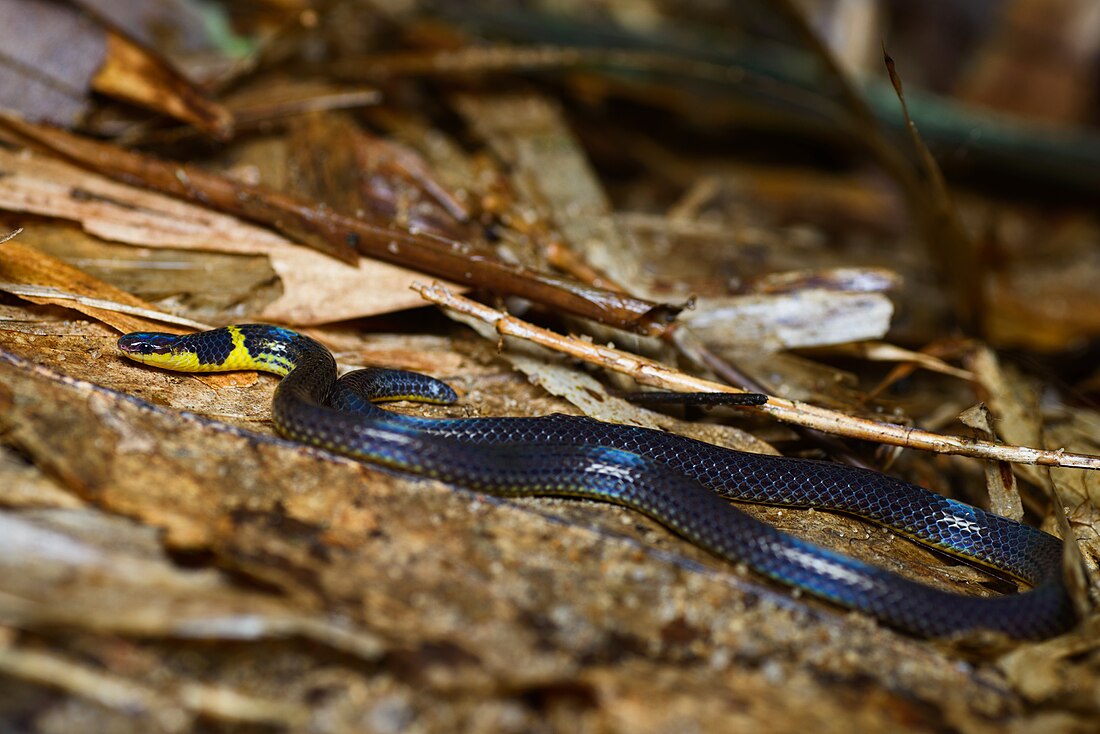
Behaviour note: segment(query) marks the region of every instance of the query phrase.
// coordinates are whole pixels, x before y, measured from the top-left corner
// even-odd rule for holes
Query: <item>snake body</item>
[[[405,399],[444,403],[457,399],[447,385],[418,373],[371,369],[354,371],[338,379],[335,361],[328,349],[308,337],[280,327],[252,323],[187,335],[141,332],[120,337],[119,349],[133,360],[173,370],[201,372],[255,369],[282,375],[272,403],[274,425],[285,437],[400,471],[425,476],[498,496],[563,496],[608,501],[642,512],[700,547],[727,561],[745,564],[761,574],[849,608],[866,612],[891,626],[924,637],[956,636],[986,630],[1021,639],[1042,639],[1068,630],[1077,618],[1063,581],[1061,541],[1046,533],[877,472],[827,462],[743,453],[658,431],[563,415],[526,418],[425,419],[399,415],[375,406],[378,401]],[[939,590],[791,536],[739,510],[727,500],[826,509],[866,518],[919,542],[977,564],[998,569],[1033,586],[1030,591],[994,597],[972,597]]]

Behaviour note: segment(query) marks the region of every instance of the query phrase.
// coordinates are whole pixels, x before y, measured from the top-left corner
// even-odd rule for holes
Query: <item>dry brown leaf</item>
[[[1100,472],[1077,472],[1051,469],[1050,477],[1065,507],[1067,517],[1085,555],[1095,569],[1100,565]],[[1054,415],[1045,428],[1044,440],[1048,446],[1060,449],[1100,452],[1100,412],[1077,407],[1075,410],[1060,411]]]
[[[515,213],[518,219],[543,218],[581,259],[616,282],[642,295],[640,271],[641,265],[631,254],[611,213],[610,203],[584,151],[569,127],[558,105],[546,96],[533,94],[488,96],[483,94],[458,96],[454,104],[468,123],[513,171],[510,180],[515,186],[522,205],[529,214]]]
[[[0,149],[0,169],[8,175],[0,176],[0,208],[78,221],[89,232],[105,239],[139,246],[267,255],[283,284],[283,293],[254,318],[296,324],[312,324],[378,314],[420,305],[420,299],[407,288],[415,276],[409,271],[362,258],[354,268],[294,243],[263,228],[159,194],[115,182],[54,159],[26,152],[19,154]]]
[[[28,118],[70,125],[77,123],[89,109],[93,91],[112,96],[182,120],[215,137],[227,138],[232,132],[232,116],[155,52],[129,39],[123,31],[109,28],[98,18],[71,4],[44,0],[0,0],[0,45],[4,50],[0,63],[5,81],[0,86],[0,107],[21,112]]]
[[[21,297],[38,304],[51,304],[71,308],[112,326],[122,332],[160,330],[183,334],[184,329],[99,306],[90,305],[85,301],[68,296],[80,296],[107,302],[113,302],[152,313],[157,311],[155,306],[94,278],[62,261],[13,240],[0,245],[0,281],[18,285],[43,286],[57,289],[62,295],[33,295],[21,292]],[[1,283],[0,290],[6,290]]]
[[[168,315],[158,319],[159,310],[154,306],[83,272],[58,259],[15,241],[0,243],[0,290],[5,290],[34,303],[55,305],[76,310],[113,327],[123,333],[138,331],[163,331],[173,333],[184,333],[200,326],[193,323],[188,327],[176,326],[177,321]],[[230,374],[195,375],[196,379],[212,387],[247,383],[255,381],[254,371]]]
[[[974,350],[970,367],[983,394],[983,398],[996,418],[995,433],[1007,443],[1027,445],[1043,445],[1043,431],[1042,416],[1035,384],[1027,380],[1015,369],[1002,365],[993,350],[983,346]],[[1039,487],[1046,486],[1046,470],[1034,466],[1018,465],[1015,469],[1032,484]]]
[[[1019,521],[1023,520],[1024,510],[1011,465],[1005,462],[986,461],[985,466],[986,485],[989,496],[989,509],[999,515]],[[958,418],[962,423],[976,430],[983,439],[996,441],[997,435],[994,429],[993,415],[984,404],[980,404],[962,413]]]
[[[971,380],[975,377],[971,372],[954,366],[931,354],[915,351],[884,342],[858,342],[832,346],[829,352],[855,356],[872,361],[895,362],[916,366],[929,371],[951,376],[964,380]]]
[[[788,294],[739,296],[699,299],[695,309],[685,314],[681,319],[709,345],[722,353],[731,354],[747,351],[758,354],[802,347],[810,347],[883,338],[887,334],[894,308],[889,298],[879,293],[858,293],[808,289]]]
[[[164,59],[115,30],[107,30],[106,35],[106,51],[104,62],[92,79],[92,88],[99,92],[153,110],[185,122],[219,139],[228,140],[233,134],[234,122],[232,114],[223,106],[212,99],[178,72]]]
[[[329,209],[322,203],[262,186],[246,184],[195,166],[169,162],[24,121],[12,115],[0,115],[0,123],[6,135],[37,148],[44,148],[125,182],[139,181],[149,188],[265,224],[319,250],[354,265],[361,253],[379,260],[407,266],[463,283],[474,284],[502,293],[511,294],[638,333],[657,335],[664,332],[682,306],[652,302],[569,280],[499,258],[478,256],[468,244],[394,226],[391,222],[344,215]]]
[[[43,0],[0,0],[0,45],[3,49],[0,64],[3,82],[0,86],[0,107],[20,111],[29,118],[69,125],[77,123],[86,113],[90,104],[91,80],[104,59],[106,40],[103,28],[84,13],[65,4]]]
[[[823,289],[844,292],[883,292],[897,289],[901,284],[901,277],[897,272],[884,268],[863,268],[837,267],[812,270],[793,270],[765,275],[753,280],[751,284],[751,290],[756,293],[765,294],[799,291],[809,289]]]
[[[1095,229],[1069,244],[1055,257],[1048,255],[1021,255],[1004,270],[992,273],[988,280],[988,296],[990,307],[985,323],[990,339],[996,344],[1053,353],[1063,350],[1071,350],[1100,334],[1100,310],[1096,306],[1096,284],[1100,274],[1100,250]]]

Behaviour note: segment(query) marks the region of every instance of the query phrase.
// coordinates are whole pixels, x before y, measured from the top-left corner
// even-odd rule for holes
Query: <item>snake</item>
[[[385,410],[377,404],[401,399],[448,405],[458,399],[448,384],[420,373],[376,368],[357,369],[340,377],[333,353],[318,341],[285,327],[244,323],[186,335],[138,331],[119,337],[118,346],[124,356],[147,365],[184,372],[255,370],[281,375],[272,400],[272,421],[282,437],[399,472],[438,480],[470,490],[507,498],[543,496],[596,500],[613,503],[641,513],[718,558],[837,605],[866,614],[904,633],[927,638],[965,638],[987,633],[1013,639],[1038,640],[1062,634],[1076,625],[1079,617],[1063,576],[1063,542],[1051,534],[873,470],[820,460],[740,452],[664,431],[562,414],[533,417],[423,418]],[[1030,587],[1014,594],[974,595],[940,589],[789,534],[739,508],[735,502],[818,509],[857,517],[957,559],[1010,577]]]

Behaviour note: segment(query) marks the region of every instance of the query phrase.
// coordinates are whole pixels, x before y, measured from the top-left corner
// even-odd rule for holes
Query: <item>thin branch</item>
[[[1011,445],[928,431],[896,424],[877,422],[844,414],[798,401],[770,396],[766,404],[754,409],[767,413],[780,421],[846,437],[935,452],[1018,463],[1100,470],[1100,456]],[[456,294],[437,283],[432,285],[414,284],[413,288],[425,299],[440,306],[471,316],[492,325],[500,335],[516,337],[629,376],[639,383],[664,389],[687,392],[746,392],[739,389],[686,374],[655,361],[620,350],[557,334]]]
[[[652,302],[584,284],[500,260],[475,250],[471,245],[426,232],[400,228],[356,217],[342,215],[315,201],[256,185],[250,185],[191,166],[154,158],[45,126],[33,124],[0,112],[0,132],[22,144],[47,151],[87,169],[131,185],[137,185],[268,226],[300,243],[353,265],[362,255],[454,282],[516,296],[562,311],[634,332],[653,335],[662,333],[681,307]]]

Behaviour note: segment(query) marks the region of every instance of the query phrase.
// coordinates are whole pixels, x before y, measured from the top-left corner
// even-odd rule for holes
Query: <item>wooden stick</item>
[[[1100,470],[1100,456],[1012,445],[933,432],[891,423],[883,423],[855,417],[802,402],[769,396],[767,404],[751,409],[765,412],[782,422],[799,425],[836,435],[940,453],[1028,464]],[[427,285],[416,283],[411,287],[427,300],[448,309],[471,316],[492,325],[500,335],[521,338],[548,348],[629,376],[639,383],[668,390],[687,392],[745,392],[736,388],[689,375],[652,360],[617,349],[558,334],[456,294],[438,283]]]

